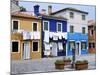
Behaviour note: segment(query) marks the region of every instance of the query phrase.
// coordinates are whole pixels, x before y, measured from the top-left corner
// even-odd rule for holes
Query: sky
[[[88,20],[93,20],[91,19],[95,20],[96,16],[95,18],[96,12],[95,14],[96,8],[96,7],[92,5],[78,5],[80,4],[77,5],[73,4],[75,5],[71,4],[62,4],[58,3],[60,4],[56,3],[47,3],[41,2],[37,2],[31,1],[33,2],[24,1],[26,2],[22,1],[20,3],[19,1],[19,6],[21,6],[25,7],[27,11],[34,11],[34,10],[33,6],[39,4],[37,5],[41,5],[40,6],[39,10],[41,11],[41,9],[46,9],[46,13],[48,10],[48,6],[51,5],[52,5],[52,12],[54,12],[61,9],[68,7],[75,8],[89,13],[88,16]]]

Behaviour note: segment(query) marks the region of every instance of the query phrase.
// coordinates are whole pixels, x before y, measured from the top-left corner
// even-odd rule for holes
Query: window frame
[[[14,25],[13,27],[13,22],[16,21],[18,21],[18,28],[17,32],[20,28],[20,20],[14,19],[12,19],[12,31],[17,31],[13,29]]]
[[[69,43],[69,51],[72,51],[71,46],[70,48],[70,43],[73,42],[74,42],[74,49],[75,47],[75,40],[70,40]]]
[[[82,27],[82,34],[86,34],[86,27]],[[85,29],[85,33],[84,30],[83,29]]]
[[[57,32],[62,32],[62,23],[61,22],[57,22],[57,25],[56,26]],[[58,31],[58,24],[61,24],[61,31]]]
[[[33,23],[36,23],[37,25],[37,31],[39,31],[38,27],[39,23],[37,22],[32,22],[32,31],[37,32],[33,30],[34,27]]]
[[[70,25],[70,33],[74,33],[74,26],[72,25]],[[72,29],[73,32],[71,32],[71,27],[73,27],[73,31]]]
[[[85,41],[81,41],[81,50],[86,50],[87,48],[87,42]],[[82,48],[82,43],[85,43],[85,49]]]
[[[49,21],[44,20],[43,23],[43,31],[49,31]],[[48,22],[48,30],[44,30],[44,22]]]
[[[82,14],[82,20],[86,20],[86,15],[84,14]],[[83,18],[83,16],[84,16],[84,17]]]
[[[74,12],[69,12],[71,20],[72,19],[74,18]]]
[[[20,53],[20,41],[18,40],[12,40],[11,43],[11,53]],[[12,42],[18,42],[18,52],[12,52]]]
[[[39,52],[39,41],[32,41],[32,52]],[[33,51],[33,42],[38,42],[38,50],[37,51]]]

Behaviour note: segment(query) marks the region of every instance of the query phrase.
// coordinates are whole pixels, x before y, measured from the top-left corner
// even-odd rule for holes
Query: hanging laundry
[[[49,43],[44,43],[45,47],[45,50],[50,50],[50,46]]]
[[[58,45],[59,50],[63,50],[63,46],[61,42],[59,42]]]
[[[45,50],[44,49],[44,54],[48,56],[49,54],[50,56],[50,51],[51,53],[50,48],[50,47],[49,43],[44,42]]]
[[[48,43],[49,41],[49,31],[44,31],[44,41]]]
[[[24,40],[29,39],[30,39],[30,33],[26,31],[24,31],[23,34],[23,38]]]
[[[34,39],[40,39],[40,32],[38,31],[34,32],[33,31],[33,35]]]
[[[53,36],[53,32],[49,32],[49,37],[52,38]]]
[[[59,39],[62,39],[62,33],[60,32],[58,32],[58,35]]]
[[[58,40],[58,34],[56,33],[54,33],[53,38],[53,40]]]

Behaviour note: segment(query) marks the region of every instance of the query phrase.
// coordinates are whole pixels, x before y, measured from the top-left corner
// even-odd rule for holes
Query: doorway
[[[23,59],[30,59],[30,46],[28,41],[25,41],[23,44]]]

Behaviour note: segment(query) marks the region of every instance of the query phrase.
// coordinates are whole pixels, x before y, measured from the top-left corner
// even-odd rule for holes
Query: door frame
[[[30,41],[25,41],[21,44],[23,45],[23,49],[21,50],[23,50],[22,57],[23,60],[27,60],[28,59],[24,59],[24,46],[25,42],[28,42],[29,48],[29,58],[30,60],[31,56],[30,50],[31,52],[30,45]]]
[[[77,55],[81,55],[81,42],[79,41],[76,42],[76,45],[78,44],[78,54]],[[77,47],[77,46],[76,46]]]

